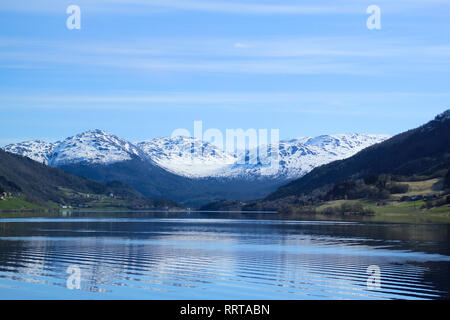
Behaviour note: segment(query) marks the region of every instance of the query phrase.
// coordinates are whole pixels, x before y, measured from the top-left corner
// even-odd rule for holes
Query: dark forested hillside
[[[160,206],[176,206],[176,204],[170,201],[149,199],[124,183],[114,181],[103,184],[67,173],[59,169],[49,167],[25,157],[6,152],[0,149],[0,192],[8,192],[22,196],[31,202],[43,205],[50,203],[59,204],[78,204],[92,200],[90,199],[83,200],[81,195],[109,195],[111,194],[127,203],[145,207]]]
[[[187,206],[191,206],[195,207],[203,204],[222,199],[227,199],[246,200],[254,198],[263,197],[282,184],[281,180],[271,179],[237,180],[225,178],[213,178],[193,179],[177,175],[167,171],[146,161],[137,160],[123,161],[107,165],[83,164],[64,165],[59,168],[73,174],[103,183],[107,181],[115,180],[124,182],[148,197],[155,198],[167,198],[182,203]]]
[[[303,177],[283,186],[268,196],[265,200],[274,200],[286,197],[309,193],[314,190],[346,180],[360,178],[372,174],[388,174],[408,176],[415,175],[428,175],[441,169],[446,169],[450,167],[450,109],[423,126],[400,134],[386,141],[370,147],[345,160],[338,161],[316,168]]]

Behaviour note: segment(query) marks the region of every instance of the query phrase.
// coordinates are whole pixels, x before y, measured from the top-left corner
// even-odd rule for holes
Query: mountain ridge
[[[290,196],[309,193],[318,188],[349,179],[353,179],[372,174],[392,174],[401,175],[422,174],[432,170],[445,169],[450,166],[450,109],[438,115],[432,120],[419,127],[399,134],[381,143],[373,145],[344,160],[336,161],[316,168],[304,176],[281,187],[267,196],[265,200],[271,201]]]
[[[280,141],[277,159],[279,169],[274,175],[265,170],[266,164],[270,162],[269,156],[261,155],[261,146],[254,150],[248,150],[245,155],[229,154],[211,143],[198,140],[190,137],[156,138],[133,143],[98,129],[93,129],[54,143],[48,143],[40,140],[28,141],[7,145],[3,149],[10,152],[30,157],[34,160],[56,167],[77,163],[84,164],[100,164],[107,165],[118,162],[139,159],[150,162],[174,174],[190,178],[241,178],[251,179],[257,177],[272,176],[276,178],[292,179],[300,177],[319,165],[340,159],[346,158],[369,146],[387,139],[389,135],[351,134],[323,135],[316,137],[302,137]],[[273,146],[262,146],[267,149],[269,154],[274,151]],[[257,154],[259,159],[248,159],[249,154]]]
[[[104,184],[68,173],[62,170],[31,160],[30,158],[4,151],[0,149],[0,190],[11,193],[16,197],[23,197],[28,201],[44,207],[59,205],[67,205],[74,206],[92,204],[95,199],[108,198],[111,203],[129,208],[135,208],[149,209],[162,208],[167,206],[174,207],[180,207],[171,200],[160,200],[150,199],[123,183],[118,181],[110,181]]]
[[[96,129],[84,132],[53,144],[42,142],[28,142],[5,146],[5,150],[14,152],[38,159],[41,163],[45,163],[75,175],[103,183],[111,181],[120,181],[130,186],[149,198],[168,198],[188,206],[197,206],[214,201],[225,199],[247,200],[264,197],[285,183],[308,172],[316,166],[338,159],[345,158],[370,145],[384,140],[388,136],[349,134],[299,138],[281,141],[276,150],[272,145],[268,147],[269,151],[278,157],[274,162],[267,161],[270,154],[254,153],[257,149],[245,152],[238,152],[234,155],[228,154],[213,144],[187,137],[159,138],[133,143],[104,131]]]

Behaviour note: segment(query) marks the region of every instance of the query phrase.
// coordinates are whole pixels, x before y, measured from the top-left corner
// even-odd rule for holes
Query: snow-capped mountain
[[[237,158],[227,153],[210,143],[201,141],[197,139],[189,137],[178,136],[173,138],[166,137],[143,141],[136,143],[152,160],[160,166],[169,171],[176,174],[188,177],[201,177],[218,176],[222,174],[225,169],[230,167],[236,162]]]
[[[101,130],[92,130],[67,138],[61,142],[49,143],[40,140],[8,145],[3,150],[26,156],[34,160],[45,163],[51,166],[58,167],[64,165],[77,163],[106,164],[129,160],[136,157],[141,158],[147,158],[145,154],[138,148],[132,144],[118,137]]]
[[[243,152],[241,156],[229,154],[212,144],[187,137],[159,138],[132,143],[101,130],[91,130],[53,144],[40,141],[25,142],[6,146],[5,150],[10,152],[17,153],[48,164],[57,167],[69,164],[110,164],[135,159],[149,161],[174,174],[190,178],[221,177],[249,179],[263,177],[271,177],[289,180],[300,177],[319,166],[333,161],[348,158],[365,148],[388,139],[388,135],[352,134],[328,135],[316,137],[305,137],[282,141],[277,145],[261,146],[254,150]]]
[[[91,130],[68,138],[55,146],[48,162],[51,165],[56,167],[67,164],[80,163],[109,164],[129,160],[133,158],[144,158],[145,154],[141,150],[131,143],[116,136],[101,130]]]
[[[3,148],[6,151],[28,157],[36,161],[41,163],[48,164],[48,161],[54,149],[58,143],[49,143],[39,140],[33,141],[27,141],[15,144],[10,144]]]
[[[390,138],[388,135],[356,134],[339,134],[337,135],[324,135],[316,137],[304,137],[293,139],[280,141],[277,152],[273,146],[262,146],[256,151],[248,153],[246,161],[241,159],[240,165],[234,165],[232,172],[233,175],[256,176],[269,176],[274,175],[288,179],[299,178],[317,167],[337,160],[341,160],[352,156],[358,152],[370,146]],[[258,155],[257,159],[254,158]]]
[[[229,154],[210,143],[200,141],[193,138],[182,137],[170,138],[159,138],[136,143],[151,158],[160,166],[167,170],[180,175],[197,178],[204,177],[223,177],[246,178],[268,176],[280,177],[290,179],[301,177],[316,167],[337,160],[344,159],[353,155],[365,148],[388,139],[388,135],[352,134],[342,134],[338,135],[327,135],[316,137],[306,137],[281,141],[278,145],[278,153],[275,146],[262,146],[256,149],[243,152],[241,156]]]

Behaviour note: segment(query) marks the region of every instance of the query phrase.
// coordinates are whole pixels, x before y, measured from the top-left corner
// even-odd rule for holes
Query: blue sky
[[[349,0],[345,1],[247,0],[147,0],[16,0],[0,4],[0,145],[37,138],[52,141],[95,128],[103,129],[132,141],[169,135],[177,128],[193,129],[193,120],[203,120],[203,128],[279,129],[281,138],[340,133],[368,133],[395,134],[420,125],[450,107],[450,0]],[[81,30],[66,29],[66,9],[71,3],[81,7]],[[368,30],[366,8],[373,3],[381,8],[381,30]]]

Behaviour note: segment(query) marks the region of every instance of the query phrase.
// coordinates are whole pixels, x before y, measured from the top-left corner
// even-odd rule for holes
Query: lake
[[[328,221],[301,221],[281,219],[275,214],[177,213],[153,213],[132,212],[128,213],[72,213],[58,216],[25,218],[0,218],[0,299],[267,299],[450,299],[450,225]]]

